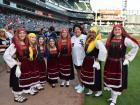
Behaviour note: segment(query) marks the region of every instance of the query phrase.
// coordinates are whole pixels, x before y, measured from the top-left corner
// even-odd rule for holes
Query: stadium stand
[[[0,3],[0,19],[1,17],[0,23],[1,21],[0,27],[4,27],[6,25],[11,25],[15,28],[19,26],[22,26],[26,28],[27,30],[32,31],[37,31],[41,29],[39,28],[45,27],[46,29],[51,26],[57,27],[56,28],[56,30],[59,30],[61,26],[62,27],[68,27],[66,28],[73,27],[71,26],[75,23],[86,23],[90,24],[93,19],[93,14],[91,10],[87,12],[84,12],[79,9],[74,9],[74,5],[72,5],[76,3],[69,2],[69,0],[19,0],[21,1],[15,0],[1,0]],[[84,4],[78,3],[76,4],[80,5],[84,6]],[[87,11],[86,10],[86,5],[83,10]],[[83,8],[82,6],[81,8]]]

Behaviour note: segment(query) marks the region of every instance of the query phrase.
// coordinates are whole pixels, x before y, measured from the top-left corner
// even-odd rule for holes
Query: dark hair
[[[71,28],[69,28],[69,32],[72,32],[74,30]]]
[[[50,40],[53,39],[55,43],[56,46],[57,44],[57,40],[55,38],[51,37],[49,37],[48,42],[49,45]]]
[[[55,31],[55,28],[52,26],[50,26],[49,31],[52,31],[50,32]]]
[[[45,42],[45,37],[41,35],[40,34],[37,38],[39,44],[39,39],[42,38],[43,38]]]
[[[8,25],[8,30],[12,30],[13,28],[13,26],[11,24],[9,27]]]
[[[80,24],[75,24],[73,28],[73,32],[77,26],[81,31],[82,33],[83,31],[83,30]]]

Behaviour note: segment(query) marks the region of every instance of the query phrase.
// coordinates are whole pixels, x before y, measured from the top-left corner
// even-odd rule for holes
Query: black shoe
[[[57,86],[54,84],[52,84],[52,88],[55,88]]]
[[[10,73],[10,70],[5,71],[8,73]]]
[[[66,85],[66,87],[69,87],[71,85]]]
[[[64,87],[64,85],[60,85],[60,87]]]

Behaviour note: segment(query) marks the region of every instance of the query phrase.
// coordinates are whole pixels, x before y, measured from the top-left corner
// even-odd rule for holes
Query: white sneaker
[[[82,87],[81,86],[79,83],[77,86],[76,85],[74,89],[77,90]]]
[[[66,87],[69,87],[70,83],[69,81],[66,81]]]
[[[38,90],[41,90],[45,88],[41,85],[40,85],[36,87]]]
[[[65,84],[65,81],[63,80],[60,85],[62,88]]]
[[[95,95],[97,97],[102,95],[102,91],[98,91]]]
[[[93,91],[89,89],[89,91],[85,94],[88,95],[92,95],[93,93]]]
[[[112,102],[111,101],[110,105],[116,105],[116,103]]]
[[[33,90],[35,89],[30,88],[30,90],[28,94],[33,95],[35,95],[37,93]]]
[[[56,84],[52,84],[52,88],[55,88],[56,86]]]
[[[76,92],[78,93],[82,93],[84,91],[84,87],[82,85],[79,89],[78,88]]]
[[[37,93],[39,91],[33,87],[31,87],[30,90],[35,93]]]

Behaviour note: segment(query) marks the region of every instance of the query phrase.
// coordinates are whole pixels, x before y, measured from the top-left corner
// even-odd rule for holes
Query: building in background
[[[123,20],[122,14],[122,10],[110,10],[104,9],[106,10],[100,10],[96,11],[95,19],[93,23],[93,24],[97,25],[101,25],[99,26],[103,25],[107,25],[118,24],[122,24]]]

